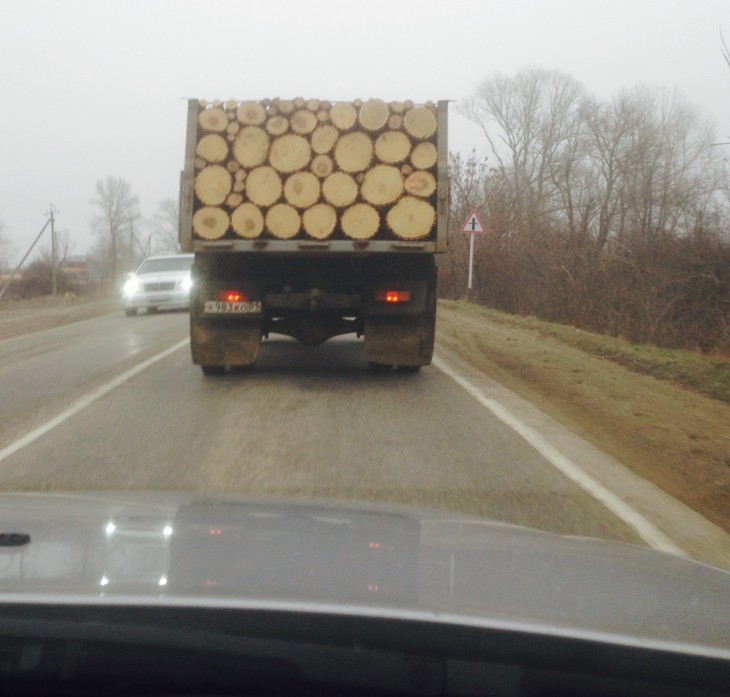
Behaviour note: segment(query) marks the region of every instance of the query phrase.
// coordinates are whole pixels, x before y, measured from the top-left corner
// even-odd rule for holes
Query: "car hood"
[[[190,271],[178,270],[174,270],[172,271],[164,271],[148,272],[140,274],[136,274],[135,277],[140,283],[153,283],[175,281],[181,281],[191,276]]]
[[[455,514],[377,504],[258,499],[210,498],[187,494],[9,494],[0,496],[0,603],[137,604],[300,609],[306,611],[369,614],[548,632],[585,637],[613,637],[625,643],[698,647],[730,657],[730,573],[688,560],[636,546],[584,538],[571,538]]]

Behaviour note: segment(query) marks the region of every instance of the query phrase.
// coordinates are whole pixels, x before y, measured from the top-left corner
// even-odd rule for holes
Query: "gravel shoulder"
[[[451,350],[487,375],[524,397],[577,434],[613,456],[636,473],[724,529],[730,530],[730,405],[688,388],[633,371],[608,359],[589,354],[535,328],[525,326],[495,312],[458,302],[440,302],[437,324],[437,343]]]

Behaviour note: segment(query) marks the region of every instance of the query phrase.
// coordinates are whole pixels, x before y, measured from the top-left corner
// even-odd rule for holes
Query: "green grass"
[[[446,306],[466,313],[484,317],[490,321],[535,332],[542,336],[547,336],[592,355],[605,358],[636,372],[671,382],[696,390],[713,398],[730,403],[730,360],[710,357],[689,351],[661,348],[650,345],[635,345],[621,339],[585,331],[565,325],[556,324],[529,317],[515,316],[488,308],[459,301],[440,301]]]

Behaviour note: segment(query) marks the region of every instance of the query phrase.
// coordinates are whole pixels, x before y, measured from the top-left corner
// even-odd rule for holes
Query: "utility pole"
[[[51,262],[52,266],[51,272],[52,280],[52,294],[55,298],[57,294],[57,267],[58,261],[57,242],[55,230],[55,223],[54,214],[57,212],[52,204],[50,204],[49,212],[51,229],[51,254],[52,258]]]

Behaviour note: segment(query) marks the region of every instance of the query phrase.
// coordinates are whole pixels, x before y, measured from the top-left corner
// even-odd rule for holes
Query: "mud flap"
[[[427,316],[417,316],[415,317],[380,317],[366,319],[364,332],[366,358],[369,363],[388,365],[409,366],[430,365],[432,357],[434,342],[434,325]]]
[[[225,366],[240,367],[254,365],[260,348],[262,333],[262,320],[232,321],[226,320],[202,321],[191,314],[190,325],[192,363],[203,366]]]

